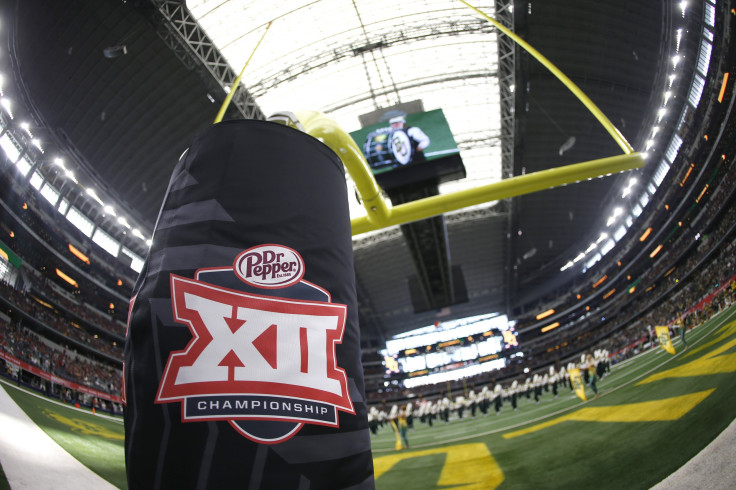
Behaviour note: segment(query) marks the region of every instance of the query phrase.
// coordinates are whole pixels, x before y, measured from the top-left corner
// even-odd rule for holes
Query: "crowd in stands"
[[[49,280],[43,276],[36,277],[32,272],[25,277],[30,278],[30,290],[34,293],[46,299],[50,302],[72,314],[89,325],[97,328],[104,332],[109,332],[122,338],[125,334],[126,327],[125,323],[112,315],[103,312],[98,310],[93,307],[75,300],[55,291]],[[121,308],[125,310],[127,305],[122,303]]]
[[[530,397],[541,385],[543,394],[551,389],[551,382],[534,381],[530,386],[528,380],[543,376],[541,370],[559,366],[575,354],[572,348],[611,352],[610,361],[616,363],[652,345],[651,325],[670,325],[678,315],[692,308],[736,273],[736,245],[731,238],[736,226],[736,207],[727,205],[707,234],[696,238],[690,232],[680,234],[664,258],[645,271],[641,285],[656,284],[655,295],[640,295],[633,298],[621,294],[607,306],[606,315],[610,320],[600,323],[585,319],[577,326],[558,336],[549,344],[534,345],[528,357],[511,360],[504,369],[449,383],[450,392],[463,392],[463,386],[477,387],[477,407],[485,406],[480,401],[511,403],[514,393]],[[21,292],[6,284],[0,284],[0,296],[12,306],[67,338],[76,340],[97,351],[106,353],[118,359],[122,359],[122,324],[111,317],[76,303],[45,284],[46,278],[29,273],[30,292]],[[121,375],[119,367],[92,361],[80,352],[85,350],[51,343],[27,327],[27,318],[12,325],[0,319],[0,347],[9,354],[62,378],[119,396]],[[443,399],[446,386],[427,386],[410,390],[391,386],[384,390],[370,389],[366,395],[371,403],[399,401],[420,397],[433,403]],[[728,287],[701,309],[690,311],[685,320],[691,328],[701,323],[714,312],[734,302],[734,287]],[[728,171],[710,207],[724,206],[725,199],[733,200],[733,192],[727,192],[734,182],[734,172]],[[462,412],[470,401],[465,399],[452,401],[451,407]],[[97,335],[90,326],[116,333],[115,337]],[[622,319],[624,310],[636,313]],[[121,341],[110,340],[119,337]]]
[[[75,340],[91,349],[105,353],[114,358],[122,360],[123,337],[116,340],[106,337],[102,337],[86,329],[84,324],[62,314],[49,303],[43,304],[34,297],[34,293],[23,293],[4,283],[0,282],[0,295],[10,306],[22,311],[44,327],[49,328],[69,339]]]
[[[688,230],[688,224],[697,223],[699,228],[703,221],[713,218],[721,210],[730,208],[724,204],[733,198],[736,187],[736,168],[733,163],[736,152],[736,118],[730,115],[727,104],[713,103],[700,105],[695,112],[690,111],[692,123],[687,129],[693,132],[693,137],[685,139],[663,188],[665,192],[658,192],[638,220],[647,219],[647,212],[659,213],[664,206],[670,213],[683,202],[692,207],[679,218],[683,230]],[[535,323],[534,315],[549,308],[569,305],[576,300],[576,294],[589,286],[588,279],[581,278],[541,297],[534,303],[528,303],[518,315],[523,317],[524,313],[531,313],[530,319],[520,318],[517,328],[521,329]],[[626,256],[610,261],[601,261],[598,265],[601,269],[596,276],[611,275],[617,260],[627,261]],[[697,174],[706,169],[704,177],[687,200],[688,188],[694,185]],[[666,262],[660,261],[647,272],[650,278],[660,272]],[[725,101],[730,98],[734,89],[730,84],[723,95]],[[698,162],[689,178],[685,178],[691,162]],[[693,243],[692,239],[682,243],[680,250]],[[707,211],[699,206],[692,206],[697,202],[707,205]],[[640,245],[635,244],[629,255],[635,252]],[[715,137],[722,135],[714,147]],[[733,52],[730,60],[733,67]],[[696,212],[700,212],[699,216],[692,216]],[[653,223],[655,230],[658,224]],[[703,194],[698,196],[702,189]]]
[[[26,362],[54,376],[107,393],[120,395],[122,381],[120,369],[106,364],[94,361],[70,349],[54,343],[42,337],[19,324],[11,325],[0,317],[0,349],[19,360]],[[41,379],[36,377],[32,382],[41,390],[57,397],[72,400],[73,392],[59,385],[55,386],[50,386]],[[6,362],[5,369],[5,374],[12,377],[12,366]],[[105,402],[111,407],[110,402]]]
[[[135,278],[135,272],[116,260],[94,260],[110,255],[63,220],[58,223],[42,217],[39,209],[53,217],[59,214],[43,199],[39,199],[31,192],[25,196],[17,195],[6,173],[1,180],[7,186],[0,205],[0,222],[4,236],[3,240],[23,261],[21,273],[15,284],[0,283],[0,350],[53,376],[117,397],[121,394],[121,366],[127,310],[127,298]],[[103,398],[96,398],[14,368],[12,364],[1,361],[2,373],[48,394],[75,403],[80,403],[121,413],[122,407]],[[84,247],[92,262],[87,264],[66,251],[71,241],[88,244]],[[64,283],[55,272],[57,268],[70,273],[78,283],[77,288]],[[117,296],[106,292],[105,288],[118,291]]]
[[[107,293],[104,288],[119,291],[119,295],[128,298],[137,274],[117,259],[112,260],[109,253],[68,223],[49,221],[39,216],[44,213],[60,216],[44,199],[40,199],[32,193],[25,196],[21,196],[13,192],[11,187],[0,203],[0,224],[5,232],[12,232],[14,236],[3,239],[21,258],[35,270],[37,275],[43,275],[49,280],[58,281],[55,271],[57,267],[74,277],[81,285],[75,292],[79,302],[93,306],[100,311],[105,311],[116,320],[125,322],[127,309],[108,311],[109,302],[117,303],[121,300]],[[89,263],[80,260],[68,250],[71,243],[76,243],[89,258]],[[73,269],[52,253],[50,249],[73,264]],[[0,185],[6,185],[7,176],[0,175]],[[34,234],[41,239],[41,243],[34,238]]]

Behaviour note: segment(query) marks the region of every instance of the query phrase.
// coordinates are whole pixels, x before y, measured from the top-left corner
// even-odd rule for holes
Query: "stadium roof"
[[[463,181],[444,184],[443,192],[501,180],[499,79],[495,29],[461,3],[442,0],[416,2],[366,1],[347,2],[336,0],[283,2],[272,4],[254,1],[217,2],[192,0],[187,3],[192,15],[235,70],[239,71],[257,45],[258,47],[245,72],[244,83],[266,116],[281,111],[317,110],[328,115],[348,132],[361,128],[358,116],[398,104],[420,100],[425,110],[442,109],[461,149],[468,176]],[[355,199],[351,199],[351,215],[367,214]],[[272,22],[260,45],[258,41]],[[492,12],[492,3],[484,6]]]
[[[81,181],[149,237],[174,164],[196,133],[211,124],[232,82],[270,22],[270,29],[253,56],[227,117],[264,117],[276,111],[319,110],[350,131],[360,128],[359,114],[420,99],[425,110],[443,109],[468,171],[467,179],[441,185],[444,191],[621,153],[619,148],[577,99],[546,69],[460,2],[448,0],[410,0],[395,3],[381,0],[260,2],[244,0],[190,0],[183,9],[181,2],[161,0],[76,0],[68,2],[22,0],[8,9],[13,67],[23,100],[34,109],[34,130],[46,143],[48,155],[61,153]],[[354,239],[361,326],[365,339],[379,341],[401,332],[448,319],[493,312],[508,313],[511,317],[558,287],[571,274],[580,274],[582,266],[560,273],[561,268],[598,240],[633,173],[643,182],[655,171],[649,164],[643,170],[580,183],[456,212],[445,217],[448,263],[467,292],[467,301],[421,311],[409,285],[423,274],[413,257],[415,246],[398,227]],[[600,107],[636,150],[643,150],[662,99],[678,26],[686,8],[672,1],[577,2],[570,0],[527,2],[501,0],[474,5],[505,23],[559,67]],[[77,195],[71,204],[99,218],[105,213]],[[126,241],[136,252],[145,254],[145,246]],[[57,171],[58,187],[63,189],[65,176]],[[124,228],[112,235],[127,241]]]

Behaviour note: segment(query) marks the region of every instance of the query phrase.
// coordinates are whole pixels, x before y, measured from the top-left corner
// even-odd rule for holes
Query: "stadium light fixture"
[[[66,177],[76,184],[78,184],[78,180],[77,180],[73,171],[67,169],[65,172]]]
[[[103,56],[110,59],[117,58],[123,56],[127,54],[127,46],[123,44],[124,45],[119,45],[109,46],[103,49]]]
[[[90,264],[90,260],[87,255],[86,255],[79,250],[70,243],[69,242],[68,247],[70,252],[79,259],[83,262],[89,265]]]
[[[80,287],[79,286],[76,280],[75,280],[57,268],[56,269],[56,274],[63,280],[76,288]]]
[[[631,193],[633,186],[637,183],[637,179],[635,178],[630,178],[627,186],[624,190],[622,194],[622,198],[627,196]]]
[[[105,206],[103,202],[99,197],[96,192],[93,188],[86,188],[86,194],[88,195],[97,202],[101,205],[104,207]]]
[[[608,279],[608,275],[604,275],[591,286],[594,288],[596,288],[606,281]]]
[[[8,115],[11,119],[15,119],[12,110],[12,102],[7,97],[3,97],[1,98],[0,99],[0,104],[5,110]]]
[[[555,310],[553,309],[549,309],[537,315],[536,316],[536,320],[540,320],[544,318],[548,317],[555,313]]]
[[[660,244],[650,253],[649,257],[652,258],[653,258],[662,250],[663,246],[664,245]]]
[[[128,229],[132,228],[131,227],[131,226],[124,217],[120,216],[119,218],[118,216],[117,222],[124,227]]]
[[[544,333],[551,330],[556,328],[560,326],[560,322],[555,322],[551,324],[546,326],[541,329],[541,332]]]

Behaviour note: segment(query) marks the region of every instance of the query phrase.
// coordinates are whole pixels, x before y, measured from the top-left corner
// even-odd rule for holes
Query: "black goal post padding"
[[[216,124],[200,134],[176,164],[155,227],[151,247],[131,299],[124,368],[126,469],[130,488],[276,488],[280,489],[373,488],[374,482],[361,359],[350,224],[344,170],[341,161],[327,146],[303,132],[273,122],[238,120]]]

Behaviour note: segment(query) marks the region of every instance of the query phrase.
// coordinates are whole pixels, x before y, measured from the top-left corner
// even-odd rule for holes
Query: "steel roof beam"
[[[236,74],[229,65],[227,61],[193,17],[182,0],[151,0],[157,11],[157,21],[164,29],[158,31],[162,38],[187,67],[203,67],[218,84],[221,93],[217,94],[224,97],[226,91],[225,87],[232,87]],[[232,99],[232,103],[244,118],[265,120],[265,116],[248,90],[242,86],[238,86]]]

